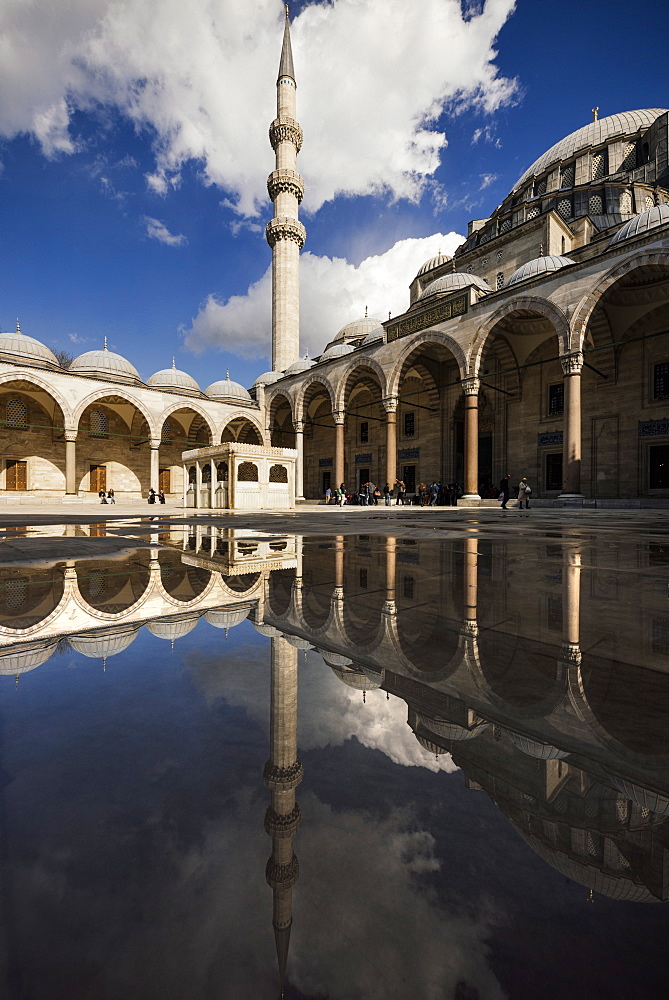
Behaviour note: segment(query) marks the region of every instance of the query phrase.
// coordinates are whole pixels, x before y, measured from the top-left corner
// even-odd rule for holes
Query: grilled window
[[[15,428],[27,428],[28,424],[28,413],[26,404],[24,400],[17,398],[11,398],[8,402],[6,408],[6,420],[7,426]]]
[[[653,395],[655,399],[664,399],[669,397],[669,362],[655,364],[654,369],[654,390]]]
[[[564,383],[561,382],[548,386],[548,411],[551,416],[564,413]]]

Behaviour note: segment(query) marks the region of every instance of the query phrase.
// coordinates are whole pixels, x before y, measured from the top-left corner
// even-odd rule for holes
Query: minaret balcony
[[[275,201],[277,197],[280,193],[290,193],[301,203],[304,193],[304,182],[302,178],[296,171],[286,168],[280,168],[275,170],[268,176],[267,185],[268,193],[271,200]]]
[[[306,231],[304,226],[297,219],[284,216],[279,216],[269,221],[266,228],[266,238],[269,246],[273,249],[278,242],[285,240],[290,240],[296,243],[301,250],[306,242]]]
[[[294,119],[287,117],[281,117],[274,120],[271,124],[269,130],[269,137],[272,147],[275,151],[280,143],[286,141],[292,142],[295,146],[298,153],[301,149],[303,140],[303,132],[301,127]]]

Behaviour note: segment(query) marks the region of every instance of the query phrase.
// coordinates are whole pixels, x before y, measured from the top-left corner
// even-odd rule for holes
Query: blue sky
[[[229,0],[120,0],[51,0],[48,17],[37,0],[11,0],[0,8],[0,93],[0,205],[2,213],[0,328],[11,329],[18,315],[24,332],[76,354],[103,344],[130,358],[144,378],[175,360],[204,386],[230,368],[232,377],[248,385],[269,366],[268,249],[262,231],[272,209],[262,189],[274,158],[267,139],[281,39],[281,2],[268,0],[241,6]],[[601,115],[637,108],[669,106],[666,77],[651,40],[668,36],[669,3],[653,0],[635,12],[626,2],[564,0],[558,5],[531,0],[462,3],[452,0],[338,0],[291,4],[300,119],[306,130],[299,166],[308,186],[303,218],[309,234],[303,262],[303,346],[316,353],[343,323],[362,314],[366,305],[381,319],[406,307],[408,284],[422,261],[438,249],[453,250],[471,218],[488,216],[527,166],[555,141],[589,121],[595,104]]]

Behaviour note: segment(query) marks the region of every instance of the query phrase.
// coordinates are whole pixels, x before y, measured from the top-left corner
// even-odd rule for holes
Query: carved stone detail
[[[302,781],[303,775],[303,766],[300,760],[298,759],[287,767],[281,767],[274,764],[270,761],[266,763],[263,776],[265,784],[271,789],[280,791],[289,790],[296,787]]]
[[[393,413],[397,411],[399,403],[399,397],[387,397],[382,400],[383,407],[387,413]]]
[[[266,229],[266,239],[272,249],[279,240],[291,240],[295,242],[301,250],[304,245],[306,240],[306,231],[303,225],[297,219],[282,216],[269,220]]]
[[[473,619],[468,619],[464,621],[461,631],[461,634],[465,637],[471,639],[476,639],[479,634],[479,628],[477,620]]]
[[[562,644],[561,654],[563,662],[579,666],[582,660],[582,655],[579,643],[570,643],[566,642]]]
[[[462,380],[462,386],[464,394],[468,396],[478,395],[480,390],[480,379],[477,377],[471,376],[473,377],[468,377]]]
[[[298,202],[301,203],[304,193],[304,182],[301,176],[295,171],[285,168],[275,169],[268,177],[267,184],[268,193],[271,200],[274,201],[279,193],[287,192],[295,196]]]
[[[271,124],[269,130],[269,137],[272,148],[276,151],[278,144],[284,141],[290,141],[295,145],[298,154],[302,146],[303,138],[303,132],[301,127],[294,119],[287,117],[282,117],[274,120]]]
[[[272,837],[285,838],[294,836],[300,826],[301,820],[301,812],[297,802],[294,807],[289,813],[283,814],[277,813],[271,805],[267,809],[264,821],[264,827],[267,834]]]
[[[560,357],[563,374],[566,377],[574,375],[580,375],[584,362],[584,354],[580,351],[575,351]]]
[[[299,875],[299,863],[297,857],[293,854],[291,861],[285,864],[277,864],[271,856],[267,863],[265,875],[267,883],[272,889],[285,890],[292,888],[295,884]]]

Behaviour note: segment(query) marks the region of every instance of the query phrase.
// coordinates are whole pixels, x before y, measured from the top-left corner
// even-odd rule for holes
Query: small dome
[[[104,350],[96,350],[87,352],[79,356],[71,363],[69,371],[80,375],[99,377],[115,381],[141,383],[139,374],[132,364],[120,355],[108,350],[105,343]]]
[[[385,336],[384,326],[380,325],[365,337],[361,346],[367,346],[383,340]]]
[[[277,629],[270,625],[264,624],[255,624],[254,622],[253,626],[257,632],[267,637],[281,637],[281,632]]]
[[[664,817],[669,816],[669,797],[638,785],[626,779],[622,779],[610,774],[608,779],[628,798],[643,808],[646,808],[657,815]]]
[[[428,752],[436,756],[445,754],[446,752],[442,747],[432,742],[420,735],[414,734],[420,745]]]
[[[57,641],[17,652],[8,652],[0,655],[0,676],[15,676],[32,670],[46,662],[53,654],[57,647]]]
[[[353,352],[355,348],[352,344],[342,342],[338,342],[327,348],[320,358],[321,361],[344,356]]]
[[[310,369],[315,362],[306,356],[305,357],[294,362],[285,370],[285,375],[292,375],[299,374]]]
[[[226,371],[226,378],[213,383],[206,388],[205,393],[208,397],[216,399],[231,399],[247,401],[251,401],[251,397],[248,391],[240,384],[231,380],[228,371]]]
[[[633,217],[619,229],[610,241],[609,246],[612,246],[634,236],[638,235],[665,224],[669,223],[669,204],[660,204]]]
[[[342,327],[333,339],[333,342],[345,341],[346,342],[360,340],[364,338],[379,327],[382,321],[380,319],[367,316],[351,322]]]
[[[284,633],[283,632],[283,637],[290,645],[299,650],[310,650],[312,647],[311,643],[300,637]]]
[[[249,607],[240,609],[230,609],[212,610],[205,613],[205,619],[208,623],[217,628],[229,629],[236,626],[248,618]]]
[[[569,756],[569,752],[560,750],[551,745],[540,742],[523,735],[512,732],[508,732],[509,737],[514,746],[527,755],[539,759],[547,760],[550,759],[563,759]]]
[[[127,649],[137,636],[138,627],[128,631],[98,632],[81,634],[69,638],[70,646],[77,652],[90,658],[106,658],[115,655]]]
[[[333,672],[344,684],[356,690],[364,691],[369,689],[373,686],[379,686],[373,684],[363,670],[353,665],[345,666],[337,666],[329,664]]]
[[[191,392],[201,393],[199,385],[193,377],[187,373],[176,368],[173,360],[172,367],[158,371],[147,380],[147,385],[152,387],[174,391]]]
[[[460,741],[469,740],[480,734],[483,730],[487,728],[487,724],[480,724],[475,726],[471,729],[452,723],[447,722],[443,720],[419,716],[420,723],[423,728],[440,737],[454,741]]]
[[[474,287],[485,292],[493,291],[485,280],[473,274],[468,274],[460,272],[453,272],[439,278],[427,285],[418,298],[422,300],[437,294],[442,294],[470,287]]]
[[[351,658],[343,655],[319,649],[319,651],[323,657],[324,661],[331,667],[348,667],[352,663]]]
[[[532,260],[523,265],[512,274],[507,283],[507,287],[512,285],[540,275],[557,271],[564,267],[574,264],[573,260],[568,257],[557,255],[539,257]]]
[[[0,333],[0,358],[14,362],[37,366],[45,366],[59,368],[60,366],[55,356],[51,350],[34,338],[22,334],[17,322],[17,330],[13,332],[6,332]]]
[[[453,258],[440,252],[428,260],[419,268],[416,277],[419,277],[432,270],[449,262]]]
[[[149,622],[146,627],[154,635],[159,638],[174,641],[190,633],[196,626],[199,619],[199,615],[184,618],[170,619],[170,618]]]
[[[264,386],[272,384],[281,378],[281,373],[273,371],[268,371],[257,377],[253,384],[253,388],[260,386]]]

